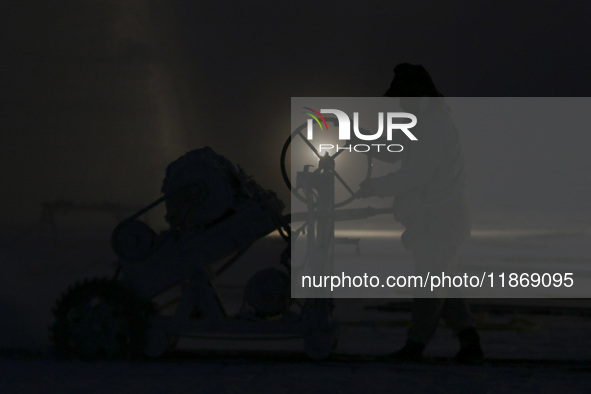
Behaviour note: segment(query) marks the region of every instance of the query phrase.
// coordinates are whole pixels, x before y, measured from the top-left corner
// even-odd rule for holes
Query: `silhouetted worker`
[[[419,141],[404,140],[400,170],[381,177],[372,178],[361,183],[358,197],[378,196],[383,197],[394,196],[394,216],[405,228],[402,238],[403,245],[413,253],[415,262],[415,273],[426,277],[427,273],[453,275],[457,264],[457,249],[470,235],[470,215],[465,198],[464,163],[459,138],[444,101],[424,67],[406,63],[395,66],[395,75],[390,87],[384,96],[391,97],[400,97],[400,108],[417,116],[418,124],[412,131]],[[413,303],[412,315],[413,324],[408,332],[408,338],[403,348],[396,352],[380,357],[384,360],[401,361],[420,360],[425,346],[435,333],[441,318],[452,328],[459,337],[461,348],[454,358],[459,362],[476,363],[484,359],[473,317],[465,300],[457,290],[449,290],[434,294],[428,289],[417,289]]]

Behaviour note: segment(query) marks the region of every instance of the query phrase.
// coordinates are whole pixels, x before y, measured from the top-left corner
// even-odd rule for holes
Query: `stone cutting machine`
[[[55,324],[50,328],[56,352],[62,356],[89,359],[102,359],[135,354],[160,356],[182,336],[228,339],[260,339],[303,338],[305,351],[312,359],[326,358],[336,346],[338,327],[332,316],[333,305],[331,298],[307,298],[292,309],[291,288],[291,241],[305,233],[308,261],[293,268],[296,273],[306,266],[314,271],[332,269],[334,245],[340,243],[354,243],[360,241],[335,237],[334,221],[362,219],[382,213],[391,213],[390,209],[359,208],[355,209],[338,209],[356,199],[356,193],[336,171],[336,161],[343,150],[331,156],[327,153],[321,155],[302,132],[308,126],[304,123],[292,133],[284,144],[281,155],[281,169],[284,180],[294,196],[306,204],[307,211],[283,215],[284,205],[273,192],[262,188],[239,167],[207,147],[189,152],[167,166],[162,188],[163,196],[117,225],[112,234],[112,247],[118,258],[113,278],[87,280],[70,287],[61,297],[54,308]],[[236,316],[227,315],[212,284],[213,280],[238,260],[251,244],[277,230],[287,243],[279,259],[283,269],[269,268],[255,273],[246,284],[242,307]],[[301,138],[318,160],[298,173],[293,188],[286,167],[286,158],[291,142]],[[170,228],[158,234],[138,218],[161,203],[166,205],[166,219]],[[182,292],[173,315],[165,316],[152,300],[178,285],[182,285]],[[340,182],[348,194],[343,201],[335,201],[335,182]],[[371,177],[372,157],[368,154],[365,180]],[[295,231],[291,231],[290,222],[302,222]],[[222,266],[213,272],[212,263],[222,261]],[[327,122],[337,125],[337,119],[326,118]]]
[[[336,343],[336,324],[331,321],[329,299],[306,299],[297,312],[291,310],[289,267],[290,251],[288,241],[280,260],[287,270],[271,268],[257,272],[246,284],[243,306],[236,316],[227,316],[211,281],[241,256],[252,243],[277,230],[287,242],[290,238],[289,215],[283,216],[284,205],[272,191],[265,190],[241,169],[208,147],[189,152],[168,166],[162,188],[163,196],[118,225],[112,233],[112,247],[118,257],[114,278],[88,280],[70,287],[57,302],[54,309],[55,323],[51,328],[55,350],[62,356],[89,359],[102,359],[134,354],[161,355],[181,336],[254,339],[303,338],[305,351],[311,358],[320,359],[329,355]],[[151,300],[178,284],[183,287],[174,315],[162,316]],[[138,220],[140,216],[161,203],[166,205],[166,219],[170,229],[157,234],[146,224]],[[219,270],[213,272],[207,267],[223,258],[228,259]]]

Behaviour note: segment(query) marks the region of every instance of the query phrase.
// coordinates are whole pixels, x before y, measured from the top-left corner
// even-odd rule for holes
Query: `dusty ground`
[[[4,237],[0,254],[4,270],[0,278],[0,311],[3,315],[0,325],[0,393],[190,392],[219,393],[275,392],[279,393],[420,392],[486,393],[509,392],[532,393],[591,393],[591,321],[584,313],[577,316],[535,315],[478,315],[483,345],[488,360],[482,367],[451,365],[445,360],[457,351],[459,345],[449,329],[442,327],[424,352],[433,363],[393,365],[373,362],[375,356],[395,350],[403,344],[410,317],[406,312],[381,312],[367,307],[386,304],[390,300],[336,300],[335,316],[341,321],[341,336],[334,355],[326,361],[312,362],[303,355],[301,339],[264,342],[196,339],[181,339],[176,351],[156,360],[99,362],[61,361],[51,354],[47,328],[52,322],[51,308],[58,297],[70,284],[87,277],[112,276],[114,256],[110,248],[108,236],[111,223],[102,222],[103,229],[92,234],[63,226],[56,236],[37,227],[20,238]],[[591,256],[589,234],[581,224],[553,225],[551,232],[498,232],[492,219],[480,227],[466,248],[463,258],[481,263],[516,263],[542,259],[571,264],[587,264]],[[271,237],[256,244],[239,265],[230,269],[216,284],[225,307],[230,314],[236,312],[240,306],[245,279],[261,268],[277,264],[284,243],[277,237]],[[587,300],[565,301],[561,305],[575,307],[583,311],[591,305]],[[411,258],[401,249],[397,256],[402,260]]]

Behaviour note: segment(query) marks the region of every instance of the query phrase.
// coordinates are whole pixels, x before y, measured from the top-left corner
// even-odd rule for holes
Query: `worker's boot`
[[[469,328],[463,330],[458,333],[461,348],[455,356],[454,360],[459,363],[466,364],[482,364],[484,360],[484,354],[480,344],[480,338],[475,328]]]
[[[376,359],[379,361],[390,362],[409,362],[411,361],[416,362],[422,360],[422,354],[425,348],[425,345],[414,341],[410,339],[407,339],[406,344],[399,350],[393,353],[388,354],[380,356]]]

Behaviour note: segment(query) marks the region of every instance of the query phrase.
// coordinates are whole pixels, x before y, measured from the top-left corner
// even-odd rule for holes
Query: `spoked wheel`
[[[118,283],[108,279],[96,279],[77,284],[62,295],[53,311],[56,320],[54,326],[50,328],[56,352],[61,356],[79,358],[87,360],[108,359],[139,354],[145,341],[146,325],[146,319],[149,309],[149,305],[142,305],[130,291],[122,287]]]
[[[293,195],[297,197],[301,201],[307,204],[308,202],[306,198],[297,190],[293,188],[286,168],[286,159],[288,150],[292,140],[298,137],[302,139],[314,154],[321,160],[322,156],[315,147],[302,132],[307,126],[306,122],[300,126],[289,136],[284,145],[281,154],[281,170],[284,181],[287,186],[291,191]],[[344,206],[348,204],[354,200],[359,190],[354,191],[338,173],[334,168],[329,171],[331,171],[335,177],[347,191],[349,195],[343,201],[335,202],[334,207],[336,208]],[[367,159],[367,166],[364,180],[370,179],[372,171],[372,159],[370,155],[366,155]],[[337,126],[339,121],[335,118],[325,118],[326,122],[330,122]],[[345,151],[343,149],[333,155],[332,158],[335,159]]]

